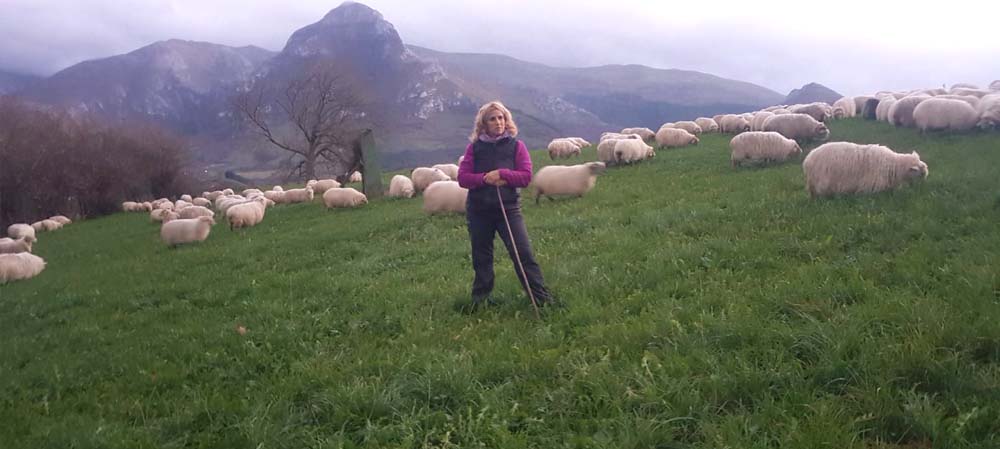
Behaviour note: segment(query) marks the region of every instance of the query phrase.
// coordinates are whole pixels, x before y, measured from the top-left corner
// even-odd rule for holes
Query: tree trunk
[[[316,154],[310,155],[305,157],[304,173],[305,180],[309,180],[316,179],[315,169],[316,163]]]

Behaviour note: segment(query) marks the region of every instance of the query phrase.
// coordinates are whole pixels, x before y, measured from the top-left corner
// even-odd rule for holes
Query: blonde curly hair
[[[483,105],[479,110],[476,116],[473,130],[469,138],[471,142],[475,142],[481,134],[486,133],[487,127],[485,121],[489,113],[493,110],[497,110],[501,112],[505,119],[506,127],[505,131],[513,137],[517,137],[518,131],[517,126],[513,119],[510,111],[499,101],[492,101]]]

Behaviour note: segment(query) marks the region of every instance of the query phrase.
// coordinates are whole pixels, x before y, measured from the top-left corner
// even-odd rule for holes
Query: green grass
[[[707,135],[698,147],[660,151],[652,162],[609,170],[587,197],[534,204],[525,190],[525,217],[548,286],[570,306],[535,320],[504,251],[497,251],[497,306],[471,315],[458,311],[455,303],[467,300],[472,276],[464,217],[422,215],[420,199],[375,201],[362,209],[327,211],[318,202],[273,208],[261,225],[235,233],[218,225],[204,244],[167,249],[144,214],[120,214],[78,223],[40,238],[35,251],[49,262],[41,276],[0,288],[0,448],[304,447],[357,448],[479,447],[496,448],[1000,448],[1000,136],[986,134],[926,137],[882,124],[850,120],[832,124],[833,140],[883,143],[899,151],[917,149],[931,169],[927,182],[885,194],[823,200],[808,199],[799,163],[735,171],[728,167],[728,136]],[[538,165],[549,162],[535,151]]]

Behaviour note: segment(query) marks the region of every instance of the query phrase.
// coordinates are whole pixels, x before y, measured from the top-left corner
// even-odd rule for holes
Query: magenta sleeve
[[[518,141],[515,159],[515,167],[513,170],[509,169],[500,169],[499,172],[501,179],[505,180],[510,187],[521,188],[526,187],[530,184],[532,177],[532,162],[526,146],[522,141]]]
[[[470,142],[466,150],[461,163],[459,166],[458,177],[458,181],[460,186],[467,189],[473,189],[487,185],[483,179],[484,173],[474,173],[473,148],[473,144]]]

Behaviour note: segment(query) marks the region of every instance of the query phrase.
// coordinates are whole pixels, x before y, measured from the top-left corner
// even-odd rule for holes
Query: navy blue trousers
[[[494,237],[498,234],[506,247],[519,280],[525,291],[530,288],[537,302],[543,303],[551,299],[550,294],[545,287],[540,267],[535,260],[519,205],[508,205],[507,214],[513,236],[513,240],[509,234],[500,208],[489,210],[477,210],[473,208],[467,208],[467,223],[471,241],[472,259],[475,276],[472,288],[472,296],[475,301],[481,300],[489,295],[494,286]],[[523,276],[515,256],[514,246],[515,244],[524,269]]]

